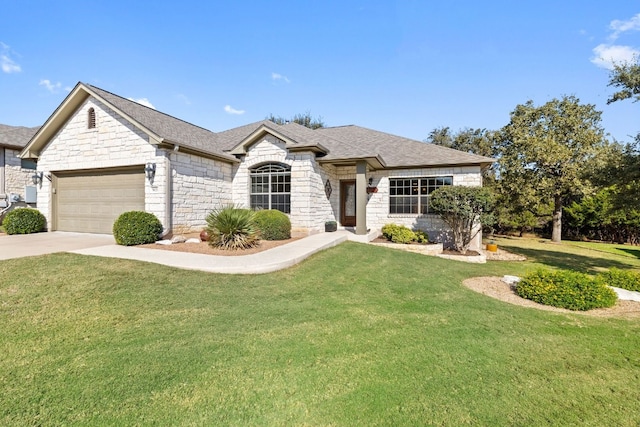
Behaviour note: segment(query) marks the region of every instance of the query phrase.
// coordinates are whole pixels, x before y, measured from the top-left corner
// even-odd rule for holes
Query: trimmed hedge
[[[611,268],[609,271],[600,273],[595,279],[602,284],[612,286],[617,288],[624,289],[631,291],[640,291],[640,273],[634,271],[622,270],[615,268]]]
[[[584,311],[596,308],[612,307],[617,299],[615,292],[602,283],[585,274],[576,272],[563,270],[559,271],[538,270],[525,276],[517,285],[515,290],[518,295],[524,298],[546,305],[579,311]]]
[[[153,214],[141,211],[129,211],[121,214],[114,223],[112,231],[117,244],[127,246],[154,243],[162,232],[163,228],[161,223],[157,217]]]
[[[3,222],[3,226],[7,234],[29,234],[39,232],[44,230],[46,223],[46,219],[42,213],[39,210],[31,208],[18,208],[6,214]]]
[[[393,223],[384,225],[381,230],[384,238],[394,243],[407,244],[413,242],[424,243],[428,243],[428,238],[425,232],[419,230],[413,231],[406,226],[394,224]]]
[[[291,238],[291,223],[289,217],[281,211],[275,210],[259,210],[255,212],[254,219],[260,234],[260,237],[265,240],[285,240]]]
[[[416,236],[414,232],[406,227],[402,226],[394,232],[390,240],[394,243],[404,244],[408,244],[415,240]]]

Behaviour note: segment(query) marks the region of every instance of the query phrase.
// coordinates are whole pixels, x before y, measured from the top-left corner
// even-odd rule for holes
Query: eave
[[[323,164],[327,164],[335,166],[354,166],[361,161],[365,161],[370,168],[374,170],[386,169],[388,167],[380,155],[375,156],[371,156],[355,157],[346,158],[318,159],[318,163]]]

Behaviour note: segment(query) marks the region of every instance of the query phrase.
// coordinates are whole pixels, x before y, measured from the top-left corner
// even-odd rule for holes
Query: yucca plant
[[[209,245],[218,248],[231,250],[246,249],[259,245],[259,234],[255,223],[254,216],[255,212],[250,210],[238,207],[234,205],[228,205],[212,211],[206,218],[207,226],[206,230],[209,234]]]

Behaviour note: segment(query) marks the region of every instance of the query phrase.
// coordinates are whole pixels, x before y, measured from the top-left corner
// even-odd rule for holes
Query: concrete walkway
[[[112,235],[65,232],[57,232],[46,232],[21,235],[0,235],[0,260],[42,255],[57,252],[64,252],[106,245],[116,245]]]
[[[341,230],[336,232],[315,234],[287,244],[255,254],[240,256],[218,256],[183,252],[121,246],[114,244],[69,251],[78,254],[128,259],[155,263],[177,268],[217,273],[238,274],[255,274],[272,272],[289,267],[298,263],[317,252],[337,245],[345,241],[350,240],[365,242],[374,238],[378,234],[374,232],[367,236],[358,236],[347,230]]]

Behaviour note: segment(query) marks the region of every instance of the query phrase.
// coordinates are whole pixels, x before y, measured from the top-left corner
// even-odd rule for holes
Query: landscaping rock
[[[183,243],[187,240],[185,236],[181,235],[175,235],[171,240],[171,242],[175,244],[178,243]]]
[[[190,238],[186,240],[185,243],[190,244],[198,244],[202,241],[198,238]]]
[[[610,288],[614,290],[618,297],[618,299],[623,300],[640,302],[640,292],[632,291],[610,286]]]
[[[155,244],[162,245],[171,245],[173,242],[170,240],[159,240],[155,242]]]
[[[502,282],[503,282],[511,286],[512,286],[520,282],[520,277],[509,275],[505,275],[504,277],[503,275]]]

